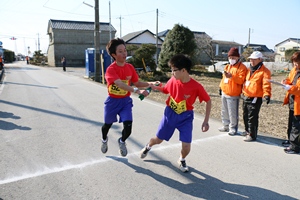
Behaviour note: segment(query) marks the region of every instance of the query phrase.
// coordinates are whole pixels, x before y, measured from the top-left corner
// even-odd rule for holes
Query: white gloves
[[[291,87],[291,85],[284,85],[283,88],[288,91]]]

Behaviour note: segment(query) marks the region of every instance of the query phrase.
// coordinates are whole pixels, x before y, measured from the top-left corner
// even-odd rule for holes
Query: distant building
[[[254,51],[260,51],[262,53],[273,53],[273,50],[270,50],[266,45],[260,44],[248,44],[244,46],[244,49],[249,48],[253,50]]]
[[[130,33],[122,37],[123,40],[125,41],[126,45],[133,45],[140,46],[143,44],[152,44],[156,46],[156,41],[157,43],[157,55],[159,55],[163,41],[160,37],[156,38],[155,34],[154,34],[150,31],[147,29],[146,30],[142,30],[140,31]],[[133,56],[135,54],[130,52],[129,51],[129,56]],[[156,55],[153,55],[154,59],[157,60]]]
[[[143,30],[135,32],[130,33],[122,37],[122,38],[126,43],[127,44],[133,44],[139,46],[142,44],[152,44],[156,45],[156,36],[152,32],[147,29],[145,30]],[[162,45],[163,41],[159,36],[158,38],[158,45],[159,47]]]
[[[61,57],[65,57],[67,62],[67,66],[80,67],[85,66],[85,50],[88,48],[94,48],[94,22],[78,21],[57,20],[49,19],[47,33],[49,36],[49,44],[47,53],[48,55],[48,65],[57,67],[62,66],[61,61]],[[111,38],[115,38],[116,29],[111,25],[107,23],[100,22],[100,49],[105,49],[107,44]]]
[[[228,60],[228,53],[231,48],[234,47],[238,48],[238,50],[240,55],[240,57],[243,52],[243,45],[233,41],[214,40],[213,40],[212,41],[213,47],[215,47],[215,60],[219,60],[220,61],[224,60]]]
[[[276,55],[275,56],[275,62],[279,62],[279,63],[288,61],[285,58],[285,51],[289,49],[293,49],[300,50],[300,38],[289,38],[275,45],[275,51]]]

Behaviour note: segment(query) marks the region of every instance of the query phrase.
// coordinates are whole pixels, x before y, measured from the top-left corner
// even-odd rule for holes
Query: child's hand
[[[284,79],[280,82],[283,84],[286,84],[286,79]]]
[[[207,122],[203,122],[202,127],[202,132],[205,132],[209,130],[209,124]]]

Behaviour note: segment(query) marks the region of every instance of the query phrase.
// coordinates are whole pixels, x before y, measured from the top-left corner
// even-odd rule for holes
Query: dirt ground
[[[283,106],[283,101],[285,94],[285,90],[280,86],[272,84],[272,94],[270,103],[268,105],[264,101],[262,105],[259,116],[259,125],[258,132],[272,135],[283,139],[287,139],[287,131],[288,113],[288,109],[287,105]],[[190,75],[195,79],[199,81],[204,87],[209,94],[211,98],[212,102],[211,118],[221,120],[221,99],[219,93],[219,84],[221,80],[220,78],[214,78],[210,77]],[[154,91],[146,98],[149,98],[161,102],[165,102],[167,95],[163,94],[159,92]],[[204,115],[205,112],[205,103],[199,104],[198,100],[194,105],[194,111]],[[280,81],[286,77],[287,73],[282,73],[280,74],[272,74],[272,80]],[[244,127],[242,115],[242,104],[243,100],[240,98],[239,115],[239,126]],[[244,129],[240,129],[239,131],[244,131]]]

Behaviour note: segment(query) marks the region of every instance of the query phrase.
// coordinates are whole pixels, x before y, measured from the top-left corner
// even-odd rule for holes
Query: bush
[[[6,63],[10,63],[14,61],[15,61],[15,53],[11,51],[7,50],[4,50],[4,60]]]

